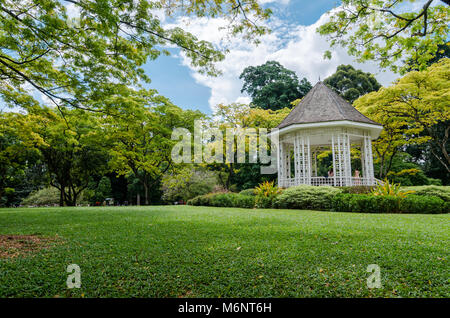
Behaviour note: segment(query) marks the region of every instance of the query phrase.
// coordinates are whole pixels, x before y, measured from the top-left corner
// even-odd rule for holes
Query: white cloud
[[[261,4],[275,3],[279,3],[280,4],[285,5],[289,4],[290,0],[259,0],[258,2]]]
[[[249,101],[248,97],[241,93],[242,81],[238,78],[244,68],[250,65],[254,66],[262,64],[269,60],[274,60],[278,61],[287,68],[296,72],[300,79],[305,77],[314,85],[320,77],[322,80],[333,73],[339,64],[350,64],[364,71],[373,73],[382,85],[388,85],[398,76],[390,72],[381,72],[375,62],[369,62],[362,64],[357,63],[347,54],[345,49],[337,47],[332,49],[332,60],[323,60],[323,53],[330,48],[325,37],[320,36],[316,31],[317,27],[326,21],[328,13],[324,13],[314,24],[308,26],[300,25],[290,25],[273,17],[268,24],[273,32],[261,38],[261,43],[257,46],[251,44],[239,37],[226,40],[226,30],[220,30],[220,26],[226,26],[227,21],[223,19],[215,19],[199,18],[195,19],[181,18],[175,24],[196,35],[199,39],[209,41],[221,48],[228,48],[229,52],[224,61],[217,63],[217,68],[222,71],[223,75],[214,78],[203,75],[190,66],[187,59],[181,54],[182,63],[191,68],[192,76],[198,83],[211,88],[211,95],[209,99],[209,104],[212,109],[219,103],[229,103],[239,101]]]

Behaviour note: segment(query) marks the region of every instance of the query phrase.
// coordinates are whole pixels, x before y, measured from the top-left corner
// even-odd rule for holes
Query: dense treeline
[[[111,115],[74,108],[62,111],[51,107],[30,107],[27,112],[0,112],[0,201],[3,206],[43,204],[58,204],[62,206],[73,206],[77,204],[155,204],[185,201],[199,195],[215,191],[239,191],[257,186],[260,182],[276,180],[276,175],[262,175],[260,169],[262,163],[226,163],[174,164],[172,157],[172,148],[179,141],[171,139],[174,128],[184,128],[193,134],[195,121],[200,119],[205,127],[218,128],[224,132],[228,128],[274,128],[287,115],[295,103],[278,110],[265,109],[245,104],[218,105],[215,113],[210,117],[197,111],[184,110],[174,105],[167,99],[154,92],[123,100],[115,106],[115,114]],[[364,95],[357,99],[354,104],[363,113],[382,124],[384,129],[379,139],[373,143],[376,177],[388,179],[406,186],[449,183],[448,158],[449,87],[450,59],[444,58],[423,71],[412,71],[399,80],[396,84]],[[318,173],[326,173],[331,165],[331,153],[324,152],[319,156]],[[355,151],[352,155],[352,166],[357,168],[360,163],[359,153]],[[215,140],[202,140],[205,147]],[[340,67],[338,71],[342,82],[343,73]]]
[[[177,142],[170,137],[174,128],[185,128],[192,133],[195,120],[201,119],[206,127],[229,128],[274,128],[312,87],[310,82],[275,61],[245,68],[240,77],[244,83],[241,91],[253,98],[250,104],[217,105],[215,115],[208,117],[197,111],[185,110],[172,104],[168,99],[145,87],[151,81],[141,66],[163,54],[171,54],[165,48],[171,45],[181,51],[199,72],[212,76],[220,75],[214,64],[225,59],[225,52],[179,28],[164,24],[157,11],[168,16],[220,17],[229,21],[227,36],[242,34],[246,40],[258,42],[258,38],[269,31],[263,22],[271,16],[271,10],[252,0],[236,4],[234,0],[190,1],[123,1],[118,4],[112,0],[97,1],[21,0],[4,0],[0,5],[0,102],[11,109],[0,112],[0,206],[37,203],[66,205],[115,203],[124,204],[152,204],[187,200],[195,196],[218,190],[238,191],[254,187],[264,181],[274,180],[277,175],[261,175],[261,163],[243,163],[175,164],[171,156],[172,147]],[[343,64],[324,82],[354,105],[360,112],[385,126],[381,136],[373,145],[376,175],[405,185],[450,184],[450,109],[450,71],[448,34],[449,10],[445,4],[431,5],[431,0],[418,11],[394,13],[403,1],[345,0],[336,15],[318,29],[319,33],[330,37],[330,45],[344,45],[359,61],[376,60],[381,68],[389,68],[405,76],[389,87],[380,87],[374,76]],[[331,155],[325,152],[319,158],[318,172],[325,173],[330,169]],[[352,155],[352,166],[358,168],[360,155],[356,151]],[[350,36],[346,27],[354,28],[359,31]],[[204,146],[216,141],[203,139]],[[73,6],[69,15],[67,3]],[[253,16],[260,24],[248,19]]]

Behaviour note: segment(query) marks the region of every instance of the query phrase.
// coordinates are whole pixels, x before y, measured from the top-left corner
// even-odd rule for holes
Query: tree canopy
[[[335,73],[324,80],[324,83],[331,88],[349,102],[352,103],[361,96],[373,91],[377,91],[381,86],[373,75],[373,74],[356,69],[350,65],[339,65]]]
[[[376,60],[381,68],[388,68],[395,72],[406,73],[410,66],[402,62],[406,60],[413,61],[417,70],[424,70],[431,59],[435,58],[439,45],[447,42],[450,18],[450,7],[439,0],[431,0],[423,1],[424,5],[406,12],[404,6],[408,2],[417,2],[402,0],[343,0],[341,4],[329,18],[328,22],[318,28],[319,33],[328,37],[331,46],[340,45],[346,47],[349,54],[355,56],[360,63],[369,60]],[[331,57],[331,51],[326,51],[325,57]]]
[[[257,107],[264,109],[278,110],[286,107],[290,107],[291,102],[306,95],[312,87],[309,81],[305,78],[299,81],[297,75],[292,71],[285,68],[279,63],[275,61],[269,61],[264,64],[257,66],[249,66],[244,69],[239,78],[243,80],[243,86],[240,92],[247,92],[252,98],[252,104]]]
[[[450,161],[448,141],[450,130],[450,126],[441,127],[444,131],[436,130],[437,124],[448,122],[450,118],[450,59],[444,58],[423,71],[414,71],[410,72],[400,79],[393,85],[365,95],[355,101],[355,107],[370,118],[382,124],[384,128],[379,139],[374,143],[374,147],[380,159],[391,157],[398,151],[400,146],[407,144],[419,144],[428,143],[434,156],[446,170],[450,172]]]
[[[103,100],[150,81],[142,68],[143,64],[150,59],[155,59],[161,54],[169,54],[166,48],[170,45],[180,49],[190,60],[191,64],[201,72],[213,75],[219,74],[213,63],[224,59],[224,53],[218,50],[209,42],[200,40],[192,34],[179,27],[169,27],[163,24],[157,12],[162,11],[168,18],[182,15],[222,17],[229,20],[229,31],[232,35],[243,33],[247,39],[257,41],[257,37],[267,32],[267,28],[254,22],[267,19],[271,12],[262,8],[256,0],[242,2],[233,0],[191,1],[177,0],[173,1],[129,0],[0,0],[0,97],[9,105],[30,108],[40,103],[35,94],[45,96],[53,105],[60,108],[67,107],[103,111]]]

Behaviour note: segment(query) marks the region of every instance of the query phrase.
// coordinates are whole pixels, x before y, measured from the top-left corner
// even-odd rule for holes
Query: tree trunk
[[[60,197],[59,204],[62,208],[64,205],[64,190],[62,187],[60,191]]]
[[[137,205],[140,206],[140,194],[138,191],[137,196]]]
[[[145,182],[144,184],[144,189],[145,201],[145,205],[149,205],[148,190],[148,186]]]

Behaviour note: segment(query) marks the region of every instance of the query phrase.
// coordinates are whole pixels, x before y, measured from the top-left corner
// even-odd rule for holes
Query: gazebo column
[[[287,187],[291,184],[289,184],[289,179],[291,176],[291,167],[290,148],[288,144],[284,142],[280,141],[279,140],[278,159],[278,186],[281,187]]]
[[[291,174],[291,149],[290,145],[286,143],[285,146],[285,169],[286,187],[288,187],[292,184],[290,184]]]
[[[332,146],[333,168],[333,186],[347,186],[352,185],[351,163],[350,148],[350,142],[349,135],[345,133],[333,133],[332,136]]]
[[[279,139],[277,156],[278,162],[278,186],[280,187],[284,187],[285,185],[285,164],[284,147],[284,143],[280,140]]]
[[[277,171],[278,187],[282,187],[282,167],[281,150],[282,144],[280,139],[278,140],[277,149]]]
[[[306,136],[298,134],[294,136],[294,151],[295,173],[295,185],[304,184],[311,184],[311,160],[310,141],[309,136]]]
[[[311,176],[313,177],[317,177],[317,149],[315,148],[313,149],[311,149]]]
[[[362,171],[362,176],[364,180],[363,184],[368,185],[373,185],[375,184],[375,180],[373,166],[373,158],[372,151],[371,138],[369,134],[368,133],[364,133],[363,142],[362,140],[361,149]]]

